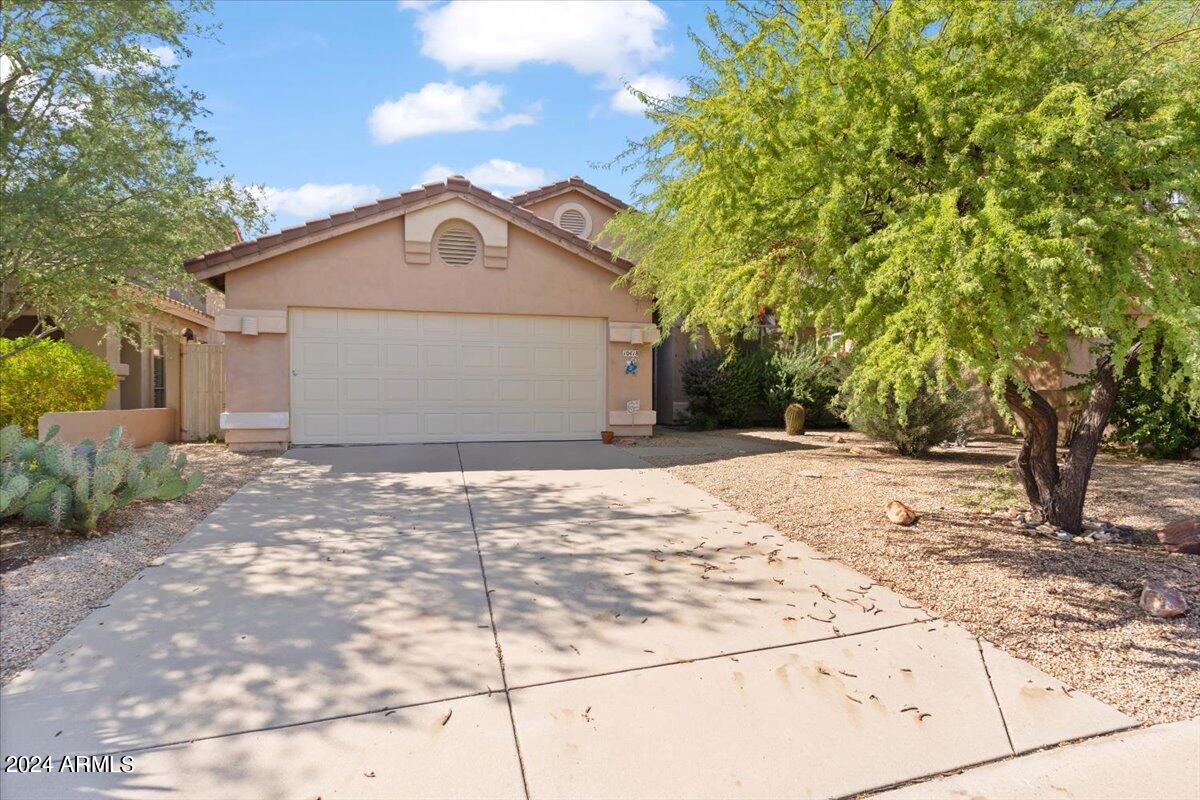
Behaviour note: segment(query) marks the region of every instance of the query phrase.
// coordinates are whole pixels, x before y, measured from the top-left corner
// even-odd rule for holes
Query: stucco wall
[[[417,311],[599,317],[614,322],[650,322],[649,304],[613,287],[614,273],[514,225],[509,226],[507,269],[490,269],[477,262],[465,268],[446,267],[436,257],[430,264],[409,264],[404,261],[404,219],[399,217],[228,273],[225,284],[226,308],[268,310],[295,307],[330,307]],[[233,412],[289,412],[290,347],[287,334],[226,334],[226,410]],[[652,410],[650,347],[642,344],[638,374],[626,375],[622,350],[636,346],[612,341],[608,345],[607,410],[624,410],[628,400],[640,400],[642,410]],[[264,432],[240,431],[227,440],[246,445],[268,438]]]
[[[42,415],[39,419],[39,438],[44,438],[51,426],[58,425],[60,429],[57,439],[70,444],[77,444],[87,439],[98,442],[107,436],[113,426],[121,426],[124,430],[124,436],[136,447],[143,447],[158,441],[172,442],[178,440],[175,408],[108,410],[76,412],[55,412]]]

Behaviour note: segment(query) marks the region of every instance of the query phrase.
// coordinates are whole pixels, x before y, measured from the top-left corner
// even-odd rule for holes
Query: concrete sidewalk
[[[911,785],[873,796],[878,800],[930,800],[934,798],[972,798],[976,800],[1126,800],[1132,798],[1155,798],[1159,800],[1194,800],[1200,797],[1200,718],[1128,731],[1043,751],[970,770],[963,773]]]
[[[3,797],[226,798],[285,797],[843,797],[1128,727],[1133,721],[814,551],[618,449],[590,442],[298,448],[238,493],[0,693],[0,752],[17,756],[114,754],[113,772],[0,775]],[[119,772],[121,756],[132,758],[133,771]]]

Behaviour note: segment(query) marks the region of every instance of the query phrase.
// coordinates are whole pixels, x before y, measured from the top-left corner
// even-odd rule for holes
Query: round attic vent
[[[559,221],[560,227],[578,236],[584,236],[587,226],[587,220],[582,212],[574,208],[570,208],[562,212]]]
[[[464,227],[456,226],[447,229],[439,236],[436,247],[438,255],[443,262],[449,265],[459,267],[471,264],[476,258],[478,254],[478,244],[474,235]]]

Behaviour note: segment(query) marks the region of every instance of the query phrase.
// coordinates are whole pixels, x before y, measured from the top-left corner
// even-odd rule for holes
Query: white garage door
[[[291,367],[291,437],[295,443],[367,443],[598,438],[605,410],[605,324],[600,319],[454,314],[328,309],[294,309],[290,310]]]

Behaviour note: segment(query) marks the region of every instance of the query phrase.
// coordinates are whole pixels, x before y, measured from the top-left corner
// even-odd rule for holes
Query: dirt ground
[[[275,461],[273,457],[232,453],[222,444],[189,444],[172,447],[173,452],[188,453],[188,471],[199,468],[205,479],[198,490],[175,501],[136,504],[114,512],[104,520],[98,534],[87,539],[72,533],[55,533],[42,526],[26,526],[9,521],[0,524],[0,684],[7,681],[41,654],[123,584],[161,554],[242,485]]]
[[[1091,484],[1086,514],[1136,529],[1133,542],[1113,545],[1066,542],[1020,534],[1006,517],[992,515],[993,509],[1024,506],[1003,466],[1018,452],[1015,440],[1000,436],[971,441],[967,448],[938,449],[925,459],[904,458],[854,432],[811,432],[799,439],[776,431],[672,432],[638,454],[782,531],[817,548],[1059,678],[1150,724],[1200,716],[1200,556],[1165,553],[1152,534],[1165,523],[1200,514],[1200,462],[1147,460],[1106,454],[1100,457]],[[1150,617],[1137,605],[1143,579],[1155,578],[1182,589],[1192,608],[1186,616],[1167,621]],[[921,513],[919,524],[907,529],[887,523],[883,509],[889,500],[900,499]]]

